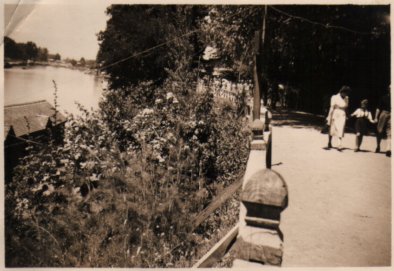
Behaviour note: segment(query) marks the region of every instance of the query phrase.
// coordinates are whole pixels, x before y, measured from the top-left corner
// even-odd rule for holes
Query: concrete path
[[[289,191],[289,205],[282,215],[280,227],[284,235],[284,250],[283,267],[304,267],[311,266],[318,267],[385,266],[391,264],[391,177],[390,160],[383,153],[377,154],[373,152],[375,148],[375,138],[369,136],[364,139],[362,149],[369,151],[357,153],[353,151],[355,138],[355,134],[346,134],[342,146],[350,148],[340,152],[335,149],[323,150],[327,143],[327,135],[321,134],[318,130],[302,125],[302,122],[296,122],[273,127],[273,169],[282,174],[287,183]]]

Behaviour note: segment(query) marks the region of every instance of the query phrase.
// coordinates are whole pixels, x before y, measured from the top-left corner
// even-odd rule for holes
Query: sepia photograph
[[[3,6],[3,142],[2,223],[3,268],[236,268],[245,270],[280,267],[390,267],[392,251],[391,120],[391,2],[339,4],[287,4],[219,2],[201,4],[173,3],[144,4],[124,1],[6,0]]]

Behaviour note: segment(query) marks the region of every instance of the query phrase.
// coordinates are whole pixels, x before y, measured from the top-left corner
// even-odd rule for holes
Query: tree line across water
[[[26,60],[37,61],[48,61],[49,58],[52,58],[54,60],[61,60],[60,54],[50,55],[47,48],[39,47],[33,42],[29,41],[25,43],[17,43],[12,39],[8,37],[4,37],[4,55],[5,59],[19,60],[28,61]]]
[[[58,61],[62,60],[62,56],[58,53],[54,54],[50,54],[47,48],[37,46],[35,42],[29,41],[25,43],[17,43],[12,39],[8,37],[4,37],[4,55],[5,61],[21,61],[25,62],[30,61],[35,62],[33,61],[47,62],[51,60],[54,61]],[[64,63],[68,63],[74,67],[88,67],[93,69],[96,68],[96,61],[94,60],[84,59],[86,58],[82,57],[78,60],[67,58],[63,59]]]

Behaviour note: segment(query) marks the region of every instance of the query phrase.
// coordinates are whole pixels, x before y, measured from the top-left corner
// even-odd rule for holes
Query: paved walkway
[[[373,152],[375,145],[375,138],[369,136],[365,138],[362,147],[366,152],[357,153],[353,151],[355,138],[354,134],[346,134],[342,146],[350,148],[340,152],[335,149],[323,150],[327,142],[327,135],[322,134],[310,125],[305,126],[301,120],[296,123],[289,122],[273,128],[273,169],[281,173],[287,183],[289,191],[289,207],[282,213],[281,224],[281,229],[284,235],[284,250],[283,267],[301,267],[312,266],[316,267],[355,266],[381,266],[390,265],[391,251],[391,185],[390,160],[383,153],[377,154]]]

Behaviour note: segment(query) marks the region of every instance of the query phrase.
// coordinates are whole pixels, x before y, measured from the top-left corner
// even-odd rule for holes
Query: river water
[[[94,75],[89,74],[76,70],[58,67],[42,66],[37,66],[24,69],[17,67],[4,70],[4,104],[8,105],[42,100],[46,100],[54,105],[54,88],[53,79],[56,83],[58,91],[58,103],[60,111],[75,114],[81,114],[75,102],[76,101],[89,109],[97,109],[103,88],[105,84],[102,79]]]

